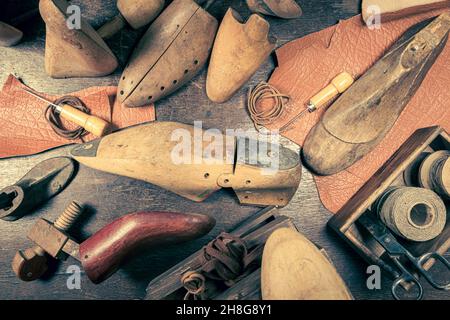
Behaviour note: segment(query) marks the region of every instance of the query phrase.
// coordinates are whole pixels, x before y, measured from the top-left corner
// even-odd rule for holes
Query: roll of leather
[[[379,217],[388,228],[396,234],[408,240],[419,242],[427,241],[435,238],[443,232],[446,222],[446,208],[442,199],[434,192],[428,189],[411,187],[389,187],[386,191],[374,204],[372,208],[376,211]]]

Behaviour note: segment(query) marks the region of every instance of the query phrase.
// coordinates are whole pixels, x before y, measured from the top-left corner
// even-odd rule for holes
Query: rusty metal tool
[[[0,218],[7,221],[14,221],[22,217],[60,192],[69,184],[75,172],[75,165],[72,159],[64,157],[59,157],[43,161],[29,171],[26,175],[13,185],[3,188],[0,192]]]
[[[32,281],[42,277],[48,268],[48,257],[60,260],[65,260],[70,256],[80,261],[89,279],[96,284],[102,282],[112,275],[133,252],[143,247],[148,248],[173,243],[178,243],[202,236],[210,231],[215,224],[215,220],[209,216],[197,214],[188,214],[165,212],[140,212],[126,215],[109,224],[80,244],[70,237],[69,230],[83,213],[83,207],[73,201],[54,223],[44,219],[39,219],[28,233],[28,238],[37,245],[27,250],[17,252],[12,263],[12,267],[16,275],[23,281]]]

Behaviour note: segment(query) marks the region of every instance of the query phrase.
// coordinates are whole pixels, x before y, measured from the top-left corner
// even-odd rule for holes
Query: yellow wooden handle
[[[61,117],[82,127],[87,131],[98,137],[102,137],[110,132],[110,123],[98,117],[87,114],[75,108],[68,105],[61,105],[60,114]]]
[[[310,100],[309,104],[310,108],[314,110],[323,106],[330,102],[334,98],[348,89],[354,82],[354,78],[350,74],[346,72],[342,72],[342,73],[335,77],[327,87],[322,90]]]

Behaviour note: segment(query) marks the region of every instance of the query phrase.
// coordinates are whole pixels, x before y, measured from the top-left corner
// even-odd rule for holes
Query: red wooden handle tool
[[[142,247],[148,248],[173,243],[177,243],[197,238],[209,232],[215,226],[215,220],[209,216],[197,214],[188,214],[164,212],[140,212],[127,215],[111,223],[80,244],[79,251],[82,264],[88,277],[95,283],[99,283],[111,276],[119,267],[124,260],[133,252]]]

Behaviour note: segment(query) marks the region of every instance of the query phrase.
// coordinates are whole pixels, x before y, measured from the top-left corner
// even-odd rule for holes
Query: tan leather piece
[[[271,52],[275,49],[276,39],[269,36],[270,25],[267,21],[257,14],[252,14],[245,23],[238,13],[230,7],[222,21],[217,34],[212,52],[207,76],[206,89],[207,94],[210,99],[215,102],[221,103],[230,99],[236,91],[242,87],[258,69],[263,62],[268,58]]]
[[[305,165],[315,173],[325,176],[335,174],[351,166],[375,148],[390,130],[411,99],[420,87],[428,72],[432,67],[446,45],[450,31],[450,14],[442,14],[430,23],[422,23],[411,28],[395,43],[383,57],[379,60],[330,106],[321,119],[319,124],[311,131],[303,145],[303,158]]]
[[[34,154],[55,147],[75,142],[82,143],[82,140],[69,141],[55,134],[46,121],[44,115],[46,104],[29,95],[19,88],[25,86],[11,74],[4,85],[0,95],[0,157],[7,157]],[[154,106],[150,106],[136,110],[132,110],[123,107],[114,99],[118,88],[112,87],[94,87],[70,94],[81,98],[93,114],[113,123],[115,129],[130,126],[143,122],[155,120]],[[94,135],[86,135],[83,140],[88,141],[96,139]],[[38,93],[52,101],[58,97]]]
[[[280,128],[292,118],[306,108],[307,101],[323,88],[339,73],[345,71],[359,77],[376,62],[393,43],[410,27],[416,23],[444,12],[444,10],[437,10],[412,17],[383,24],[381,29],[369,30],[359,16],[341,22],[337,25],[289,43],[276,51],[279,65],[268,82],[281,92],[290,95],[291,99],[286,108],[286,113],[268,128],[273,129]],[[416,129],[438,124],[450,133],[450,91],[448,85],[450,78],[450,45],[448,44],[428,74],[418,91],[394,125],[393,129],[373,151],[345,171],[328,177],[316,177],[317,187],[324,206],[332,212],[337,212],[403,143]],[[308,113],[296,121],[283,135],[302,146],[306,136],[326,110],[322,109],[312,113]],[[269,107],[266,103],[260,108]]]

